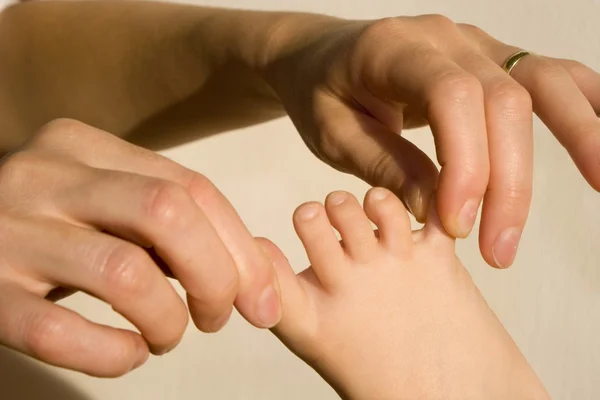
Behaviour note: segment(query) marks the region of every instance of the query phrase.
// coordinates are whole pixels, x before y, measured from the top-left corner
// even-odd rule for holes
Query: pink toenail
[[[348,197],[347,193],[341,192],[334,192],[336,193],[332,193],[329,197],[329,200],[330,204],[335,205],[339,205],[343,203]]]
[[[312,219],[318,215],[319,211],[319,206],[316,204],[312,204],[304,206],[301,210],[300,209],[299,215],[301,218],[307,220]]]
[[[388,193],[387,190],[380,188],[376,188],[371,191],[371,196],[372,196],[374,200],[379,200],[377,201],[383,200],[388,197]]]

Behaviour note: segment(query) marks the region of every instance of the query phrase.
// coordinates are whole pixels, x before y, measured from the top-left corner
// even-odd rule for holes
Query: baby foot
[[[454,241],[446,235],[436,214],[432,211],[424,229],[411,233],[409,218],[401,202],[389,191],[376,187],[367,194],[363,209],[353,196],[344,192],[329,194],[324,206],[318,203],[307,203],[298,208],[294,216],[294,224],[312,265],[296,276],[277,246],[264,239],[259,239],[274,261],[282,290],[283,319],[273,331],[286,346],[310,365],[345,399],[369,400],[428,399],[492,400],[523,399],[547,399],[547,394],[517,347],[489,307],[454,253]],[[332,226],[342,235],[339,243]],[[373,231],[371,221],[377,225],[378,231]]]

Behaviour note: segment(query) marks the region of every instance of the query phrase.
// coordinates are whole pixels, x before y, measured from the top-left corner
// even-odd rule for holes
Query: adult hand
[[[486,262],[497,267],[507,267],[512,264],[529,209],[532,191],[532,109],[540,117],[570,154],[583,175],[596,190],[600,190],[600,122],[596,115],[600,110],[600,75],[578,62],[531,55],[524,58],[509,75],[500,67],[518,48],[501,43],[475,27],[455,23],[444,16],[430,15],[363,22],[328,20],[316,22],[308,35],[302,18],[295,24],[293,16],[274,33],[280,37],[272,41],[270,50],[273,58],[266,75],[310,149],[324,161],[342,171],[352,173],[373,185],[384,186],[395,191],[419,220],[424,220],[431,193],[439,186],[437,197],[440,217],[449,234],[461,238],[466,237],[473,227],[480,203],[483,199],[480,247]],[[438,182],[437,169],[424,153],[399,135],[403,129],[417,127],[430,124],[435,139],[438,161],[442,167]],[[291,47],[289,38],[300,37]]]
[[[206,178],[154,153],[129,144],[107,133],[73,121],[61,120],[47,125],[21,149],[3,159],[0,164],[0,343],[51,364],[98,376],[119,376],[142,364],[150,352],[161,355],[179,342],[188,322],[186,306],[158,266],[163,265],[179,280],[187,292],[188,305],[195,324],[203,331],[217,331],[226,323],[234,303],[247,320],[259,327],[270,327],[278,323],[280,311],[277,283],[271,265],[226,199]],[[48,300],[65,288],[81,290],[105,301],[137,327],[140,333],[96,324]]]

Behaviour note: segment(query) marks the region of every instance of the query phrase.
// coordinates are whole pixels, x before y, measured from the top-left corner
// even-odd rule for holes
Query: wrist
[[[227,62],[240,63],[251,71],[272,89],[277,90],[280,82],[289,80],[292,75],[298,75],[292,69],[301,68],[305,69],[309,68],[313,62],[318,63],[319,56],[334,41],[327,38],[336,38],[339,32],[352,22],[325,15],[303,13],[277,12],[234,11],[228,16],[230,27],[227,53],[221,62]]]

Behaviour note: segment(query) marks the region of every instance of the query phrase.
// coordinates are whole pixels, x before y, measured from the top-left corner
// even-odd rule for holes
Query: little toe
[[[293,217],[295,229],[304,247],[315,274],[319,280],[325,287],[329,287],[339,280],[347,261],[346,257],[321,204],[312,202],[304,204],[297,208]]]
[[[378,226],[380,243],[386,248],[392,251],[407,251],[413,244],[411,226],[407,211],[401,201],[392,193],[388,190],[383,188],[374,188],[368,191],[365,197],[364,206],[367,216]]]
[[[331,193],[326,200],[325,205],[329,219],[332,225],[341,235],[346,253],[353,259],[362,262],[370,260],[373,256],[373,252],[377,250],[377,240],[372,226],[362,207],[352,194],[340,191]]]

